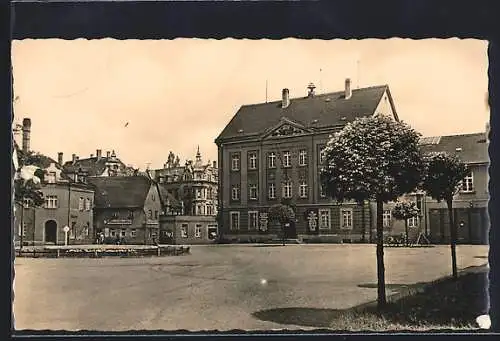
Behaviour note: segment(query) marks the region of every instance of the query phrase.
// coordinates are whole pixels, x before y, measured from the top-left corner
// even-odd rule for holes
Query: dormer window
[[[46,179],[47,183],[55,183],[56,181],[56,173],[54,172],[49,172]]]

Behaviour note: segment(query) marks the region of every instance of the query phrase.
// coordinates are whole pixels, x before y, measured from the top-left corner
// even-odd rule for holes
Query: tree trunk
[[[383,242],[383,200],[377,199],[376,217],[377,227],[376,225],[377,235],[377,241],[376,249],[377,265],[378,293],[378,297],[377,301],[379,310],[383,308],[386,304],[385,279],[384,255]]]
[[[458,278],[457,264],[456,253],[456,244],[457,234],[456,227],[453,215],[452,200],[452,198],[448,198],[447,201],[449,219],[450,227],[450,243],[452,263],[452,274],[454,279]]]
[[[366,242],[366,233],[365,216],[365,202],[363,201],[362,205],[361,203],[362,223],[362,236],[361,240],[363,244],[364,243]]]
[[[284,247],[285,245],[285,226],[282,222],[281,226],[282,224],[282,243]]]
[[[409,220],[405,219],[405,245],[408,246],[409,235],[408,230],[408,221]]]

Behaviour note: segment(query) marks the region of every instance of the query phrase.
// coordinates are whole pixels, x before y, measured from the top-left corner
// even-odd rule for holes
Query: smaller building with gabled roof
[[[109,177],[89,176],[86,181],[92,185],[95,191],[94,224],[97,234],[102,235],[109,240],[114,240],[129,244],[151,244],[158,241],[159,231],[159,217],[162,213],[162,199],[155,183],[147,177],[142,175],[135,176],[113,176]]]
[[[453,212],[458,234],[458,243],[469,244],[488,244],[489,217],[487,208],[488,202],[488,167],[489,163],[487,131],[483,132],[451,135],[422,137],[420,141],[420,147],[423,154],[428,155],[434,153],[445,153],[456,156],[468,166],[469,174],[463,179],[461,189],[453,200]],[[409,238],[410,242],[416,242],[421,234],[426,237],[421,237],[419,242],[444,243],[450,243],[450,227],[446,202],[438,202],[422,192],[410,194],[401,199],[415,201],[422,214],[407,220]],[[393,203],[389,203],[384,206],[383,220],[387,233],[396,236],[405,234],[405,222],[393,219],[392,215]]]
[[[489,178],[488,173],[489,162],[488,145],[488,132],[482,132],[442,136],[432,144],[422,140],[421,148],[424,153],[445,152],[456,156],[466,164],[470,173],[463,179],[461,189],[453,200],[454,216],[458,231],[458,242],[468,244],[487,244],[489,224],[488,205],[489,196],[488,187]],[[444,202],[438,203],[430,197],[425,197],[424,210],[426,212],[427,228],[430,240],[436,243],[448,243],[450,238],[450,232],[447,209]]]

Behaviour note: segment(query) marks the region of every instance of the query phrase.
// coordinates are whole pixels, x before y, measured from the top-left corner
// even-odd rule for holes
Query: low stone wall
[[[186,255],[190,253],[190,246],[165,245],[155,246],[136,246],[136,247],[124,245],[117,246],[113,245],[108,246],[104,245],[91,245],[89,246],[57,246],[38,248],[30,248],[26,247],[22,249],[17,249],[15,253],[16,257],[71,258],[91,258],[114,257],[153,257]]]

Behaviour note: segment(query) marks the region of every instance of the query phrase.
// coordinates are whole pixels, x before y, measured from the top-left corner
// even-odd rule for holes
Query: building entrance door
[[[45,223],[45,242],[47,243],[51,243],[56,244],[57,242],[57,225],[56,221],[52,220],[50,220]]]

